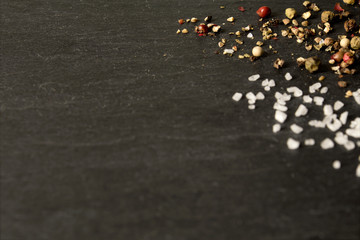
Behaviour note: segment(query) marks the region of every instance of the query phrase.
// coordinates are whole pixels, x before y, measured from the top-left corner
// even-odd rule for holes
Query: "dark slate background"
[[[359,149],[349,152],[338,146],[331,150],[322,151],[319,146],[292,151],[286,149],[285,141],[291,134],[288,128],[293,121],[305,127],[308,120],[322,117],[322,108],[312,107],[309,116],[296,120],[292,114],[301,100],[297,99],[289,103],[289,118],[280,134],[272,134],[271,127],[274,123],[272,106],[274,91],[284,91],[287,86],[295,85],[305,89],[321,75],[328,76],[323,84],[329,87],[326,102],[331,103],[338,99],[344,101],[352,119],[359,114],[359,108],[352,99],[344,99],[345,90],[336,86],[337,78],[325,64],[319,73],[312,75],[296,67],[295,59],[300,56],[307,57],[318,53],[307,52],[292,39],[271,40],[263,46],[267,49],[270,43],[279,52],[278,56],[270,53],[261,60],[253,63],[216,54],[218,38],[199,37],[194,34],[176,35],[178,18],[213,16],[214,22],[222,24],[229,15],[238,18],[235,26],[227,24],[223,27],[226,32],[251,24],[257,25],[257,17],[253,12],[264,3],[259,1],[178,1],[140,0],[128,1],[102,0],[16,1],[2,0],[1,5],[2,18],[1,45],[0,117],[1,165],[1,240],[80,240],[117,239],[172,240],[205,239],[228,240],[234,239],[275,240],[360,240],[360,181],[355,176]],[[230,99],[234,92],[261,91],[260,83],[247,82],[247,76],[260,72],[263,77],[273,77],[277,82],[277,86],[264,101],[258,103],[255,111],[248,111],[246,100],[236,103]],[[273,9],[273,15],[282,18],[285,7],[301,8],[301,1],[285,1],[272,0],[265,3]],[[306,128],[298,140],[313,137],[318,141],[333,134],[326,130]],[[277,71],[270,65],[280,55],[287,63],[284,69]],[[344,78],[353,90],[360,87],[359,75]],[[343,167],[337,172],[330,165],[334,159],[342,160]],[[335,1],[321,1],[317,4],[324,9],[332,9]],[[295,78],[290,82],[284,81],[283,76],[288,70]],[[255,41],[244,38],[246,51],[254,45]],[[242,14],[236,9],[242,5],[248,10]],[[353,12],[359,13],[359,8],[348,8]],[[255,37],[260,38],[260,31],[254,31]],[[328,55],[322,54],[323,61],[328,60]],[[219,5],[225,5],[226,9],[220,11]]]

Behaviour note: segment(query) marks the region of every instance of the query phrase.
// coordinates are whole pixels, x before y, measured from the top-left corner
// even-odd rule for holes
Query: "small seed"
[[[227,19],[228,22],[232,22],[236,19],[234,17],[230,17],[228,18]]]
[[[256,45],[258,46],[262,46],[264,43],[260,41],[257,41]]]
[[[293,19],[294,18],[296,14],[296,10],[293,8],[287,8],[285,11],[286,18],[287,16],[289,19]]]
[[[221,49],[224,45],[224,43],[223,42],[219,42],[218,45]]]
[[[199,20],[197,18],[193,17],[192,19],[191,17],[191,22],[194,23],[195,23]]]
[[[306,19],[305,20],[310,18],[311,17],[311,13],[312,12],[308,11],[302,14],[302,18]]]
[[[289,19],[284,19],[281,21],[285,24],[283,25],[287,25],[291,22],[290,21]]]
[[[323,81],[325,78],[325,76],[321,75],[323,76],[320,76],[318,80],[321,81]]]
[[[181,32],[184,34],[187,34],[188,32],[188,30],[187,29],[183,29]]]
[[[344,81],[338,81],[338,86],[342,88],[345,88],[347,85],[348,84]],[[347,94],[347,93],[346,92],[346,94]]]
[[[181,33],[181,30],[179,28],[176,33],[177,34]]]

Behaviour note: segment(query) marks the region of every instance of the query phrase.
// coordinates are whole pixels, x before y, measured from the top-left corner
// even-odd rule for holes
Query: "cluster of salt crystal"
[[[334,140],[336,143],[345,147],[345,149],[349,151],[354,149],[356,147],[354,142],[350,140],[349,140],[347,135],[341,132],[337,132],[335,136]]]
[[[289,81],[293,79],[291,78],[293,78],[289,72],[287,72],[284,77],[285,77],[285,80]]]
[[[270,91],[272,87],[276,87],[274,86],[276,85],[274,80],[273,79],[267,80],[269,79],[266,79],[262,81],[262,84],[261,84],[265,91]]]
[[[357,117],[357,118],[353,120],[350,124],[350,127],[345,131],[347,135],[348,135],[355,138],[360,138],[360,117]]]
[[[249,81],[255,81],[259,79],[260,77],[260,75],[258,74],[254,74],[256,75],[253,75],[249,77],[248,78]]]
[[[248,104],[249,104],[248,108],[251,110],[255,109],[255,104],[257,100],[263,100],[265,99],[265,95],[261,92],[259,92],[255,95],[253,92],[249,92],[246,95],[247,100],[248,98]]]

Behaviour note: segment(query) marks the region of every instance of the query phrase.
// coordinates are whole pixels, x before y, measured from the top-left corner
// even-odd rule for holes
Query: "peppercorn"
[[[344,54],[343,51],[338,51],[338,52],[332,55],[331,58],[332,59],[336,61],[337,62],[341,62],[343,58]]]
[[[350,19],[344,22],[344,28],[346,32],[347,32],[351,31],[350,32],[355,30],[357,26],[355,19]]]
[[[200,35],[202,36],[207,34],[208,33],[208,29],[207,25],[206,25],[202,23],[203,24],[201,24],[195,28],[196,32]]]
[[[259,57],[263,54],[263,50],[262,47],[258,46],[256,46],[252,49],[252,53],[254,57]]]
[[[324,11],[323,13],[322,11],[321,18],[321,19],[323,23],[328,22],[332,20],[334,16],[334,13],[330,11]]]
[[[345,88],[347,85],[348,84],[344,81],[338,81],[338,86],[342,88]]]
[[[264,18],[271,15],[271,10],[270,8],[266,6],[263,6],[259,8],[256,12],[259,16],[259,17]]]
[[[320,63],[320,59],[319,58],[315,56],[316,57],[310,57],[306,59],[305,64],[305,68],[311,73],[312,73],[318,70],[319,68]]]
[[[296,10],[293,8],[287,8],[285,11],[286,18],[287,16],[289,19],[293,19],[294,18],[296,14]]]
[[[349,44],[350,44],[350,40],[348,38],[344,38],[340,40],[340,46],[344,48],[348,48]]]
[[[348,65],[349,65],[353,64],[355,60],[354,59],[354,55],[350,52],[346,52],[345,54],[344,52],[343,61],[344,62]]]
[[[360,37],[358,36],[356,36],[352,38],[350,42],[351,48],[356,50],[359,49],[360,49]]]
[[[185,22],[185,20],[183,19],[179,19],[178,22],[180,24],[184,24]]]
[[[344,10],[340,5],[340,3],[336,3],[334,9],[334,10],[339,12],[343,12]]]

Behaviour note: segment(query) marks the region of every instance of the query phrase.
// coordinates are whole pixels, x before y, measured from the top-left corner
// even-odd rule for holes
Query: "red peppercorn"
[[[198,34],[201,36],[203,36],[207,34],[208,33],[208,29],[207,25],[203,24],[200,24],[197,28],[197,30],[196,28]]]
[[[343,56],[343,60],[345,63],[352,64],[353,62],[353,56],[350,52],[346,52]]]
[[[180,24],[184,24],[185,23],[184,19],[179,19],[178,22]]]
[[[334,10],[339,12],[343,12],[344,10],[340,5],[340,3],[336,3],[334,9]]]
[[[271,9],[270,8],[266,6],[263,6],[259,8],[256,12],[261,18],[266,18],[264,17],[270,16],[271,12]]]
[[[246,11],[245,10],[245,8],[241,6],[237,8],[239,9],[238,10],[242,12]]]

